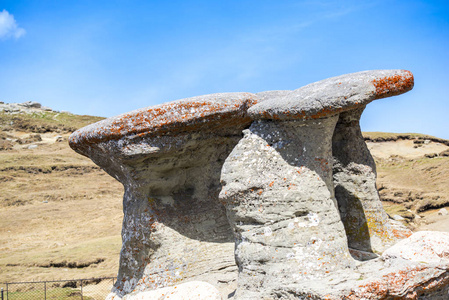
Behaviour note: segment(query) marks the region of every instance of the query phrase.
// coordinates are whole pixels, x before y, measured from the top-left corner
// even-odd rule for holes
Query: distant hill
[[[99,117],[75,115],[67,112],[58,112],[34,102],[18,104],[0,103],[0,282],[63,279],[110,276],[116,276],[121,245],[122,207],[123,187],[88,159],[72,151],[67,144],[67,137],[75,130],[104,118]],[[363,133],[377,164],[379,190],[385,207],[390,216],[399,219],[414,229],[427,228],[449,231],[449,219],[437,213],[439,208],[449,205],[449,141],[421,134]]]

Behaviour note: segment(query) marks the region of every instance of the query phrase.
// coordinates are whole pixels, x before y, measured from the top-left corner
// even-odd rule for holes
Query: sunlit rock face
[[[200,280],[215,285],[226,296],[235,289],[237,274],[234,258],[234,238],[223,207],[217,199],[221,189],[220,180],[221,167],[228,155],[241,138],[241,131],[252,122],[245,112],[249,106],[255,103],[257,97],[248,93],[227,93],[195,97],[139,110],[99,122],[75,132],[71,137],[70,144],[76,151],[87,156],[122,183],[126,189],[123,202],[124,215],[122,233],[122,248],[120,256],[120,267],[114,291],[117,298],[143,291],[171,285],[187,280]]]
[[[107,299],[159,299],[170,295],[185,299],[298,299],[447,299],[449,279],[447,253],[441,250],[449,244],[449,236],[432,234],[414,235],[403,241],[411,232],[390,220],[381,205],[375,183],[376,178],[375,165],[361,135],[359,120],[366,105],[374,100],[404,93],[413,88],[413,74],[403,70],[379,70],[348,74],[313,83],[293,91],[268,91],[255,94],[245,93],[225,93],[194,97],[142,109],[102,121],[79,130],[70,137],[70,146],[77,152],[90,158],[124,185],[122,246],[117,283]]]
[[[321,120],[302,120],[282,121],[261,120],[253,123],[248,130],[243,131],[245,135],[229,156],[224,164],[221,177],[223,186],[220,196],[227,208],[229,218],[236,236],[236,260],[239,267],[238,289],[236,295],[237,299],[272,299],[287,284],[292,285],[307,280],[317,280],[336,270],[352,267],[354,263],[349,253],[345,231],[335,203],[332,178],[332,154],[331,150],[332,134],[337,120],[335,116]]]

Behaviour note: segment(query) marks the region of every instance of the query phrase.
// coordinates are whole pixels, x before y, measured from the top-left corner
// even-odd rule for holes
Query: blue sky
[[[396,97],[375,101],[368,106],[362,118],[362,131],[419,132],[449,139],[449,1],[380,0],[376,1],[212,1],[130,1],[111,0],[107,1],[45,1],[0,0],[0,101],[9,102],[37,101],[54,109],[108,117],[139,108],[188,97],[219,92],[258,92],[268,90],[295,89],[312,82],[338,75],[372,69],[409,69],[415,75],[415,88],[409,93]]]

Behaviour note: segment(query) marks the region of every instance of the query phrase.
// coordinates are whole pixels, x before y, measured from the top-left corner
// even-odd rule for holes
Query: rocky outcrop
[[[8,103],[0,102],[0,112],[9,113],[7,114],[27,113],[31,114],[32,113],[49,111],[53,111],[51,108],[43,106],[40,103],[32,101],[26,101],[28,102],[18,103]]]
[[[70,139],[70,145],[78,152],[87,156],[125,186],[125,193],[123,202],[124,214],[122,234],[123,244],[120,256],[120,267],[114,292],[117,299],[125,295],[175,284],[187,279],[205,281],[220,288],[226,296],[234,290],[236,282],[236,268],[233,255],[234,241],[224,207],[219,203],[218,196],[220,189],[220,171],[223,163],[241,137],[241,131],[252,122],[246,113],[248,107],[255,103],[257,97],[248,93],[229,93],[194,97],[135,111],[99,122],[75,132]]]
[[[135,111],[99,122],[75,132],[69,140],[72,148],[91,159],[125,186],[122,238],[123,242],[117,283],[108,299],[157,299],[166,291],[173,291],[176,284],[194,280],[214,285],[224,298],[247,299],[352,299],[392,299],[396,297],[438,297],[447,291],[448,266],[440,261],[423,264],[396,252],[381,252],[412,233],[387,217],[380,202],[375,183],[376,178],[375,165],[360,132],[359,120],[365,106],[373,100],[400,94],[413,88],[413,75],[400,69],[354,73],[328,79],[291,91],[269,91],[256,94],[242,93],[215,94],[190,98]]]

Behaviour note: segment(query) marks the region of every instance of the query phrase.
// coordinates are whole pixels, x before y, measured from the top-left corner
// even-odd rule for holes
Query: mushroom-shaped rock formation
[[[123,184],[125,190],[123,202],[124,216],[122,232],[122,248],[120,256],[120,267],[116,285],[109,299],[117,299],[129,293],[149,290],[181,282],[185,279],[205,281],[229,293],[233,291],[232,284],[236,283],[236,270],[233,253],[234,244],[232,232],[226,217],[225,210],[218,200],[220,189],[220,174],[223,162],[241,138],[241,131],[251,123],[246,109],[257,101],[255,95],[248,93],[222,93],[190,98],[138,110],[98,122],[74,132],[70,138],[70,146],[76,151],[88,157]]]
[[[349,254],[348,245],[356,250],[357,257],[373,257],[368,253],[376,249],[379,253],[396,238],[380,202],[375,185],[375,166],[361,135],[358,121],[364,107],[373,100],[406,92],[414,86],[411,72],[399,70],[383,70],[354,73],[319,81],[293,91],[273,91],[256,94],[263,100],[248,110],[250,116],[256,120],[225,162],[221,176],[223,187],[220,197],[227,208],[228,216],[236,234],[236,260],[239,267],[238,288],[236,294],[239,299],[273,297],[279,293],[280,287],[322,277],[331,271],[353,266],[353,261]],[[287,292],[299,296],[294,288]],[[354,230],[354,221],[362,231]]]
[[[380,201],[376,186],[376,169],[374,161],[364,141],[360,128],[359,122],[362,113],[367,104],[374,100],[397,95],[411,90],[415,82],[411,72],[404,70],[377,70],[361,72],[334,77],[310,84],[291,92],[284,97],[265,101],[252,107],[248,112],[256,118],[273,119],[324,119],[338,114],[338,120],[332,138],[333,171],[335,194],[348,238],[349,247],[356,250],[380,253],[399,239],[404,238],[411,234],[408,230],[396,225],[389,221]]]

